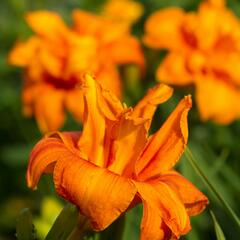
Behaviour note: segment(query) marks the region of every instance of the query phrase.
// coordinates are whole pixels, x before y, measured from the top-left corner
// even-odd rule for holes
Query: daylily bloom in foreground
[[[122,214],[140,202],[143,204],[143,216],[141,226],[141,240],[150,240],[175,239],[189,232],[190,228],[189,216],[199,214],[206,206],[208,199],[192,184],[173,169],[182,154],[187,143],[188,135],[187,117],[191,104],[191,96],[185,96],[158,131],[149,137],[148,132],[152,118],[158,104],[165,102],[172,95],[172,89],[166,85],[161,84],[150,90],[144,98],[133,108],[128,108],[120,103],[118,99],[108,91],[104,89],[89,76],[85,77],[83,89],[86,108],[83,125],[83,132],[58,132],[47,135],[35,146],[31,154],[27,174],[27,184],[35,190],[42,173],[53,173],[53,179],[57,193],[64,198],[78,206],[80,212],[90,220],[93,230],[100,231],[106,228]]]
[[[196,88],[196,100],[202,120],[212,120],[221,124],[227,124],[240,117],[240,70],[240,21],[230,10],[226,8],[224,0],[209,0],[201,3],[197,12],[186,12],[182,9],[177,7],[172,7],[160,10],[152,14],[146,22],[144,41],[149,47],[169,50],[169,52],[159,67],[156,74],[159,80],[168,84],[179,85],[195,84]]]
[[[121,81],[117,66],[130,63],[137,64],[144,69],[144,58],[138,40],[134,37],[130,35],[130,28],[123,27],[119,24],[109,19],[76,9],[73,13],[73,26],[69,27],[64,23],[60,16],[53,12],[43,11],[31,12],[26,15],[26,21],[35,34],[26,41],[17,43],[9,55],[9,63],[24,68],[24,86],[22,94],[23,104],[23,109],[26,116],[35,116],[42,132],[50,131],[59,129],[64,123],[65,109],[71,112],[76,120],[81,120],[83,112],[83,97],[78,85],[81,84],[81,78],[83,74],[88,73],[94,74],[102,85],[112,91],[119,97],[121,97]]]

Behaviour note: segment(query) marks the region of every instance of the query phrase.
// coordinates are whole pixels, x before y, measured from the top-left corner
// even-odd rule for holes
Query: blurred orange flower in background
[[[118,65],[131,63],[138,64],[142,69],[144,66],[144,58],[138,40],[130,34],[130,27],[123,26],[119,23],[98,15],[94,15],[83,11],[77,10],[73,12],[73,27],[68,27],[56,13],[45,11],[31,12],[26,15],[26,21],[35,34],[26,41],[17,43],[10,53],[8,59],[9,63],[24,68],[24,86],[22,95],[23,103],[23,111],[26,116],[31,116],[35,115],[39,127],[42,132],[50,131],[59,129],[64,124],[65,109],[71,112],[76,120],[81,120],[83,113],[83,96],[79,86],[81,83],[81,76],[87,72],[96,75],[99,82],[105,87],[112,90],[119,97],[121,97],[121,79],[117,67]]]
[[[112,20],[116,21],[121,22],[127,26],[131,25],[137,21],[143,14],[144,9],[142,4],[136,1],[130,0],[108,0],[103,7],[102,11],[102,15]]]
[[[239,103],[240,99],[240,21],[231,11],[226,8],[224,0],[211,0],[201,3],[197,12],[186,12],[182,9],[177,7],[172,7],[155,12],[149,18],[146,23],[144,41],[146,45],[153,48],[168,49],[169,52],[159,67],[156,73],[158,80],[169,84],[180,85],[195,84],[196,88],[196,100],[202,120],[212,120],[221,124],[227,124],[240,117],[240,107]]]
[[[56,191],[64,198],[78,206],[80,212],[89,219],[94,230],[99,231],[107,227],[123,213],[140,202],[143,202],[143,217],[141,227],[141,240],[147,240],[174,239],[186,233],[190,230],[189,216],[198,214],[203,210],[209,200],[187,180],[173,169],[185,148],[188,138],[188,129],[187,118],[188,112],[191,107],[191,97],[187,96],[181,101],[159,130],[149,137],[148,132],[153,116],[158,104],[165,102],[172,94],[172,89],[166,85],[161,84],[150,90],[146,96],[133,108],[128,108],[124,105],[110,92],[101,87],[91,76],[87,75],[83,80],[83,92],[86,109],[84,113],[83,132],[58,132],[46,135],[33,149],[28,166],[27,177],[28,186],[35,189],[42,174],[47,173],[52,173]]]

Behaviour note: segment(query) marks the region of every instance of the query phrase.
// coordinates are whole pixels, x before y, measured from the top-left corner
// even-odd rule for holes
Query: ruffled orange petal
[[[137,174],[139,179],[144,181],[145,180],[159,175],[165,171],[171,169],[176,163],[184,150],[186,144],[188,139],[188,131],[187,116],[190,109],[192,105],[191,96],[186,96],[178,105],[165,122],[159,130],[151,137],[142,154],[140,158],[137,162],[136,169]]]
[[[45,88],[45,90],[41,92],[39,96],[38,97],[34,99],[34,108],[37,122],[39,127],[42,132],[45,132],[57,130],[61,127],[64,121],[65,116],[64,109],[63,101],[64,97],[64,92],[60,91],[58,91],[55,89],[49,89]]]
[[[67,150],[67,147],[72,148],[74,147],[77,138],[80,136],[79,133],[70,132],[68,133],[57,133],[47,136],[40,141],[35,146],[31,153],[27,171],[27,185],[31,188],[36,189],[40,178],[43,173],[52,173],[56,162],[60,159],[60,155],[62,158]]]
[[[145,33],[143,41],[147,46],[155,48],[178,49],[184,47],[182,44],[182,40],[180,28],[185,16],[185,12],[180,8],[174,7],[170,7],[172,8],[167,8],[163,10],[158,11],[152,14],[147,20],[145,24]]]
[[[110,161],[111,165],[107,168],[111,171],[124,176],[131,177],[134,170],[135,163],[137,158],[141,152],[146,143],[147,139],[147,132],[144,126],[145,122],[142,119],[130,118],[127,116],[123,116],[119,122],[113,127],[111,134],[113,139],[112,144],[110,156],[111,157]]]
[[[131,112],[131,116],[135,118],[138,117],[146,119],[150,119],[149,120],[146,124],[146,129],[148,130],[151,124],[151,121],[156,109],[158,105],[166,101],[172,96],[173,90],[173,89],[168,86],[164,84],[160,84],[149,90],[145,97],[141,100],[138,103],[134,108],[132,114]]]
[[[53,12],[47,11],[36,11],[34,12],[30,12],[26,14],[26,20],[28,24],[32,29],[33,31],[41,36],[45,37],[52,40],[58,40],[59,36],[64,36],[64,34],[68,32],[67,28],[65,24],[62,20],[59,15]]]
[[[141,240],[165,240],[169,239],[173,233],[177,238],[181,235],[185,234],[191,229],[190,224],[189,218],[185,208],[183,204],[176,193],[166,184],[162,182],[153,182],[145,183],[135,182],[138,192],[143,202],[143,217],[141,227]]]
[[[69,153],[64,155],[56,164],[54,171],[54,181],[56,190],[60,195],[78,206],[81,213],[90,219],[93,229],[97,231],[103,230],[107,227],[124,212],[125,212],[132,201],[136,193],[136,187],[130,180],[122,177],[111,172],[104,168],[101,168],[93,164],[78,157],[70,151]]]
[[[24,67],[28,65],[30,65],[29,64],[33,58],[35,53],[38,48],[40,43],[38,38],[36,37],[31,37],[25,42],[18,42],[10,52],[8,56],[8,62],[13,65],[19,66],[20,67]]]
[[[156,76],[159,81],[169,84],[178,85],[182,85],[191,84],[193,80],[193,78],[192,74],[187,68],[187,57],[182,51],[181,53],[175,52],[170,52],[165,58],[160,65],[157,70]]]
[[[78,206],[81,213],[90,218],[92,226],[95,230],[102,230],[112,223],[118,216],[128,208],[136,193],[136,187],[130,180],[120,177],[120,176],[110,172],[106,169],[100,168],[85,160],[85,156],[77,149],[77,140],[79,136],[79,133],[54,133],[49,136],[38,143],[31,154],[27,175],[28,186],[34,188],[35,188],[41,175],[46,171],[54,173],[54,181],[57,192],[67,200],[72,202]]]
[[[136,38],[129,35],[123,35],[107,47],[107,51],[110,55],[113,61],[118,64],[127,64],[131,63],[138,64],[142,69],[143,70],[145,66],[145,62],[143,53],[141,49],[141,46],[139,42]]]
[[[101,87],[101,85],[100,84],[101,94],[98,95],[98,101],[100,108],[100,110],[104,116],[108,119],[112,121],[116,121],[121,114],[124,110],[124,108],[121,102],[120,101],[109,89]]]
[[[173,191],[177,193],[179,197],[184,204],[189,215],[196,215],[202,212],[205,208],[208,203],[208,200],[206,196],[201,192],[190,182],[182,176],[175,171],[170,171],[165,173],[159,177],[159,180],[167,184]]]
[[[104,141],[106,124],[105,120],[105,116],[101,112],[100,108],[105,106],[99,106],[98,99],[98,95],[100,95],[100,86],[96,82],[90,75],[86,75],[83,81],[83,88],[84,100],[85,104],[84,108],[83,127],[84,125],[82,136],[79,140],[78,144],[79,150],[84,149],[84,152],[89,156],[89,160],[95,164],[99,166],[104,166]]]
[[[223,124],[228,124],[236,119],[240,117],[240,108],[239,104],[240,98],[240,93],[239,89],[229,83],[219,79],[215,79],[214,77],[208,76],[198,77],[196,84],[196,98],[197,104],[200,114],[201,119],[204,121],[208,120],[212,120],[218,123]]]

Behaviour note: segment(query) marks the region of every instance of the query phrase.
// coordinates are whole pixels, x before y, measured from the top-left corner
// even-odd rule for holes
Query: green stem
[[[89,232],[90,228],[89,223],[87,219],[87,218],[82,215],[80,215],[78,221],[78,222],[75,227],[72,231],[67,239],[68,240],[83,240],[86,234]]]
[[[208,179],[201,169],[198,165],[192,153],[188,147],[186,147],[185,152],[186,157],[191,165],[203,180],[205,184],[209,189],[216,197],[222,205],[224,207],[225,207],[229,215],[231,216],[238,226],[240,226],[240,221],[238,217],[229,205],[222,197],[218,192],[216,189]]]
[[[99,234],[99,239],[97,240],[113,240],[111,239],[117,240],[121,240],[123,239],[125,223],[125,215],[123,215],[110,226],[110,228],[109,228],[104,231],[100,233]]]
[[[115,240],[121,240],[123,239],[125,224],[125,220],[126,218],[124,214],[120,219],[119,218],[114,228],[114,232]]]

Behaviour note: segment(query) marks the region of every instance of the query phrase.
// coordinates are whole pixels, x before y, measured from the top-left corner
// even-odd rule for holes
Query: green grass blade
[[[218,192],[211,182],[210,182],[208,178],[201,169],[198,165],[192,153],[188,147],[186,147],[185,152],[186,157],[193,168],[200,176],[208,188],[215,196],[226,210],[228,213],[236,223],[239,227],[240,225],[240,221],[238,217],[229,205],[224,199]]]
[[[217,240],[226,240],[226,239],[222,230],[213,212],[210,210],[210,213],[213,220],[215,232],[216,234]]]
[[[29,210],[29,209],[26,208],[22,210],[18,218],[17,217],[16,235],[17,239],[20,240],[32,240],[36,239],[34,231],[34,227],[32,221],[32,216]]]
[[[77,223],[78,215],[79,214],[77,209],[74,205],[70,204],[67,204],[63,209],[55,221],[52,227],[46,237],[45,240],[66,240],[69,235],[72,231]]]

